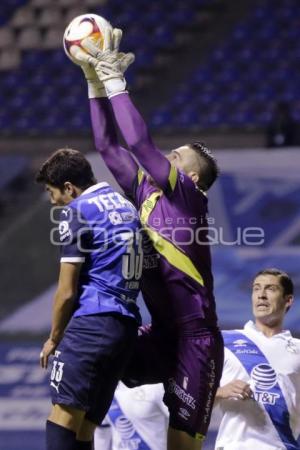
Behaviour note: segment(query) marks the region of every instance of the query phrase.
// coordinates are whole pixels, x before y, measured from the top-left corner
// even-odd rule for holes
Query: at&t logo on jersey
[[[254,395],[255,400],[261,403],[275,405],[276,399],[280,397],[279,394],[274,393],[269,391],[277,384],[277,377],[276,373],[272,367],[268,364],[263,363],[257,365],[252,369],[251,374],[251,379],[253,380],[255,388]]]
[[[118,404],[114,399],[111,407],[108,413],[111,423],[115,428],[117,432],[118,436],[116,444],[116,448],[124,449],[137,450],[140,448],[149,448],[144,446],[142,440],[138,434],[137,434],[133,424],[123,413]]]

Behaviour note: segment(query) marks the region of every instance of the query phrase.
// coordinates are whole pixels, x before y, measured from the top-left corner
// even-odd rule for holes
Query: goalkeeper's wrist
[[[110,98],[121,93],[127,92],[126,89],[126,82],[124,78],[114,78],[103,82],[107,97]]]
[[[88,97],[89,99],[96,98],[106,97],[106,91],[102,83],[93,81],[94,82],[87,80],[88,92]]]

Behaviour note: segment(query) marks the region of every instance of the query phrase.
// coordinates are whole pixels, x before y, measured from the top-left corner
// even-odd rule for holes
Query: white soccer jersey
[[[296,446],[288,446],[283,443],[283,436],[290,433],[291,441],[299,436],[300,430],[300,340],[292,337],[289,331],[284,331],[271,337],[267,337],[261,332],[257,330],[253,322],[249,321],[242,330],[232,331],[225,337],[225,354],[224,367],[220,385],[222,386],[234,380],[239,379],[249,383],[254,394],[254,399],[241,400],[237,399],[218,399],[215,404],[220,410],[222,418],[216,442],[216,450],[282,450],[300,448]],[[274,419],[283,412],[282,404],[290,415],[286,425],[280,427]],[[261,360],[265,357],[265,361]],[[271,414],[267,412],[271,410]]]
[[[105,424],[109,423],[110,427],[98,428],[95,433],[94,440],[95,450],[154,450],[166,450],[168,419],[168,410],[162,400],[164,393],[163,384],[146,385],[130,389],[123,384],[119,382],[111,408],[107,415]]]

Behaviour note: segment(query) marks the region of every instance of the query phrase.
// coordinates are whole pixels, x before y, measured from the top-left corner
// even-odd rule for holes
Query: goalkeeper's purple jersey
[[[136,206],[140,213],[141,220],[145,228],[148,239],[144,239],[144,265],[142,281],[142,292],[154,322],[172,325],[190,321],[197,318],[203,318],[203,326],[216,326],[217,322],[214,302],[210,251],[207,239],[207,200],[206,196],[197,189],[191,179],[183,173],[172,169],[170,176],[170,191],[166,194],[153,184],[146,175],[140,171],[134,194]]]
[[[154,145],[148,133],[146,125],[126,93],[112,97],[110,103],[105,99],[91,99],[91,115],[96,146],[107,164],[123,188],[133,200],[139,212],[141,221],[145,229],[144,250],[144,266],[142,278],[142,292],[154,323],[170,326],[190,321],[194,319],[203,319],[203,327],[215,327],[217,323],[213,290],[213,282],[210,251],[207,238],[207,197],[199,191],[189,177],[172,166]],[[119,146],[113,124],[114,116],[130,150],[151,176],[151,178],[141,171],[130,154]]]

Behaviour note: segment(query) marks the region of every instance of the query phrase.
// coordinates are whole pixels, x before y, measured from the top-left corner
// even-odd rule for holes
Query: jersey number
[[[134,279],[137,280],[141,279],[143,264],[143,257],[142,242],[142,238],[140,233],[132,233],[131,237],[128,240],[126,252],[123,256],[122,265],[122,274],[125,280],[130,280]]]
[[[64,363],[56,361],[53,361],[53,366],[51,374],[51,381],[56,381],[58,384],[62,379],[63,373],[63,369]]]

